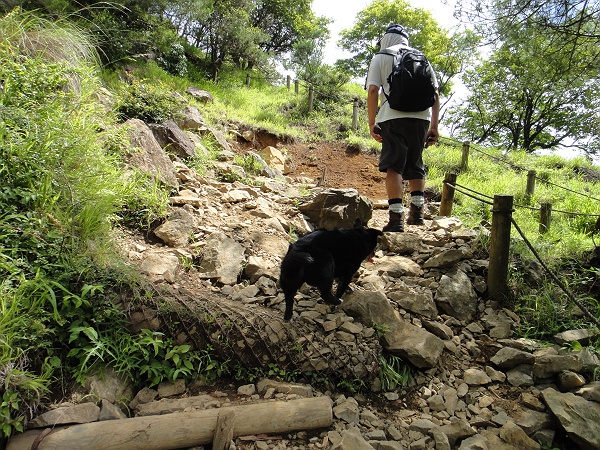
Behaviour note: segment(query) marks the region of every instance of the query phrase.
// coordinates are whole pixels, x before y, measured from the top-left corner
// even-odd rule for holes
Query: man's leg
[[[409,188],[411,196],[409,214],[406,223],[410,225],[423,225],[424,223],[423,213],[425,180],[423,179],[413,179],[409,181]]]
[[[390,168],[388,168],[386,174],[386,192],[388,197],[389,211],[389,223],[383,227],[381,231],[388,232],[400,232],[404,231],[404,221],[402,200],[403,194],[403,179],[401,174]]]

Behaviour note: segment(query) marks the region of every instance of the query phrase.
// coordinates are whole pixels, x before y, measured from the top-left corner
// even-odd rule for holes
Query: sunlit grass
[[[600,172],[600,168],[582,159],[569,161],[553,156],[540,157],[519,152],[512,153],[505,157],[497,150],[486,148],[484,152],[470,151],[467,171],[460,172],[462,148],[457,142],[457,146],[439,145],[426,150],[424,154],[424,160],[428,168],[427,186],[441,193],[445,173],[458,173],[457,184],[473,191],[468,193],[456,192],[453,214],[465,222],[466,226],[477,227],[482,220],[490,221],[493,197],[497,195],[509,195],[514,197],[514,211],[512,216],[528,239],[538,247],[543,257],[552,262],[594,247],[591,238],[600,209],[600,184],[583,180],[574,167],[585,166]],[[540,234],[539,229],[540,215],[539,210],[541,203],[552,203],[552,220],[548,232]],[[535,170],[537,177],[533,196],[526,196],[527,174],[528,170]],[[517,241],[521,239],[514,228],[511,235]]]

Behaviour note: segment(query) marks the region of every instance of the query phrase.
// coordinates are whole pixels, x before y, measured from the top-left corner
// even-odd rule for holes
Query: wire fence
[[[548,266],[543,260],[514,218],[510,213],[510,222],[517,231],[528,248],[544,270],[572,302],[576,304],[580,309],[596,326],[600,327],[600,321],[587,307],[584,303],[573,295],[573,294],[554,272],[551,271]],[[476,191],[457,183],[453,184],[444,182],[453,189],[477,201],[487,205],[494,206],[494,197]],[[587,215],[594,217],[600,217],[600,215]],[[536,208],[526,207],[529,209],[534,209]],[[511,207],[513,205],[511,199]],[[492,240],[496,237],[492,236]]]

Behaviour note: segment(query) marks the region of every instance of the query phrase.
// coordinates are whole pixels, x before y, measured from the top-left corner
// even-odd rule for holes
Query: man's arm
[[[439,98],[439,94],[436,90],[435,97],[435,101],[432,107],[430,123],[429,129],[426,135],[426,140],[425,145],[426,147],[433,144],[437,143],[439,138],[438,128],[439,116],[440,103]]]
[[[382,136],[375,132],[375,122],[378,109],[379,97],[379,86],[373,85],[369,85],[368,88],[367,106],[368,110],[368,122],[371,136],[378,142],[382,142]]]

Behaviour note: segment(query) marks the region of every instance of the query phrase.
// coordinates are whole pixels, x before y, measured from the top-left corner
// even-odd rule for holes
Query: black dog
[[[354,228],[330,230],[318,229],[302,237],[290,245],[287,253],[282,262],[279,283],[285,296],[286,305],[284,318],[287,322],[292,318],[294,298],[295,294],[304,282],[318,289],[323,300],[330,304],[337,305],[341,303],[340,297],[344,294],[352,278],[359,268],[362,261],[372,256],[378,240],[382,232],[371,228],[358,227]],[[338,280],[336,295],[331,292],[334,279]]]

